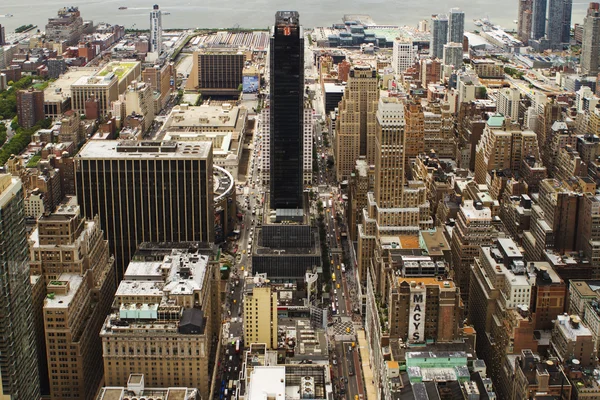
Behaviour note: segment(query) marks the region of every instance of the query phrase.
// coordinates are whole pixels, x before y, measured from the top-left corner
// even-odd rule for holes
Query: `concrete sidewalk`
[[[378,399],[375,387],[372,382],[373,382],[373,372],[371,368],[370,363],[369,349],[368,344],[366,340],[364,329],[359,329],[357,333],[358,342],[361,359],[361,365],[364,379],[365,389],[365,400],[374,400]]]

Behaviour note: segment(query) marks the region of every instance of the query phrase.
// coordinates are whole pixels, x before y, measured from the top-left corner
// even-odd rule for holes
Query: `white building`
[[[395,73],[401,73],[405,72],[407,68],[411,67],[415,61],[415,56],[416,52],[413,45],[410,41],[402,40],[396,40],[393,44],[393,53],[392,58],[393,68]]]
[[[509,118],[513,121],[517,121],[519,113],[519,105],[520,97],[519,88],[509,88],[503,89],[498,92],[497,107],[497,111],[504,116]]]
[[[154,52],[160,54],[162,50],[162,15],[158,5],[155,4],[150,14],[150,52]]]

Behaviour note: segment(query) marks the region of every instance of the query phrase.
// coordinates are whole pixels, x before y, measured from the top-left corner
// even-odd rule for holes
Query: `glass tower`
[[[304,47],[303,30],[299,23],[299,13],[295,11],[278,11],[275,17],[275,25],[272,30],[270,41],[270,122],[271,139],[270,146],[271,160],[270,171],[271,175],[270,184],[270,208],[275,209],[303,209],[303,127]]]

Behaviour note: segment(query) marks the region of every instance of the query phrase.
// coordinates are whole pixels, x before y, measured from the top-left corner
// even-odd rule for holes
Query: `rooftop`
[[[102,77],[107,75],[110,73],[114,73],[120,81],[128,73],[133,69],[141,63],[137,62],[126,62],[114,61],[107,64],[103,69],[99,71],[96,75]]]
[[[50,281],[47,287],[48,294],[43,308],[68,308],[83,281],[83,277],[78,274],[68,273],[62,273],[56,280]],[[52,288],[56,288],[58,292],[51,292]],[[64,291],[64,293],[60,293],[59,291]],[[64,287],[68,287],[66,291]]]
[[[62,101],[62,100],[71,96],[71,85],[79,80],[80,78],[93,75],[93,74],[96,69],[87,67],[82,67],[78,68],[71,68],[64,74],[54,81],[49,83],[44,92],[44,101],[49,102]]]
[[[140,142],[136,141],[97,140],[87,141],[76,157],[80,159],[122,159],[126,158],[145,159],[155,159],[160,156],[162,158],[195,159],[206,159],[211,152],[212,143],[207,141],[189,142],[181,142],[165,141],[161,142],[147,141]]]
[[[229,128],[233,130],[239,124],[245,124],[245,121],[247,113],[245,109],[243,110],[236,106],[208,106],[210,105],[194,106],[182,105],[173,109],[165,126],[171,128],[185,128],[192,127],[196,128],[200,127],[211,128]]]

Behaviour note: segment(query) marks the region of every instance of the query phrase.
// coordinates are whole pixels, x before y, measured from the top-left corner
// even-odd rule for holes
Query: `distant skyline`
[[[248,28],[266,28],[273,24],[272,17],[277,10],[296,9],[302,16],[303,25],[307,28],[318,26],[327,26],[340,21],[344,14],[369,14],[377,24],[404,25],[415,26],[420,19],[429,19],[433,13],[448,13],[451,8],[457,7],[465,12],[465,30],[474,30],[473,20],[487,17],[495,23],[509,29],[516,29],[516,24],[518,4],[516,0],[505,2],[498,2],[494,0],[444,0],[437,2],[427,2],[413,1],[406,3],[391,3],[384,0],[352,0],[345,2],[341,7],[339,2],[332,0],[309,0],[294,5],[280,0],[247,0],[241,4],[234,0],[223,0],[215,4],[198,3],[187,0],[173,0],[168,2],[137,0],[109,0],[105,1],[91,0],[76,1],[68,3],[38,0],[29,0],[18,2],[9,0],[0,3],[0,15],[13,14],[12,18],[0,17],[0,24],[6,27],[7,34],[22,25],[31,24],[38,25],[38,29],[43,30],[48,18],[56,15],[58,9],[69,5],[78,6],[84,20],[92,20],[96,23],[103,22],[123,25],[127,28],[149,29],[149,15],[153,5],[158,3],[163,13],[163,25],[164,29],[181,28],[228,28],[236,26]],[[589,2],[573,2],[572,24],[582,23]],[[117,10],[122,6],[127,6],[128,10]]]

